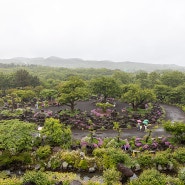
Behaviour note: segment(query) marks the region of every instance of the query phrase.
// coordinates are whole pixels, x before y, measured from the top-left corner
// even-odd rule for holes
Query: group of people
[[[138,120],[137,121],[137,128],[140,132],[142,129],[144,125],[144,130],[145,132],[148,128],[149,120],[147,119],[142,120],[144,121]]]

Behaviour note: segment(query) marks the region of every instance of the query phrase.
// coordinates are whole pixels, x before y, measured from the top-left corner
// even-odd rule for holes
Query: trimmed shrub
[[[184,147],[180,147],[176,149],[175,150],[173,154],[174,158],[180,163],[185,163],[185,148]]]
[[[28,152],[18,153],[20,154],[15,155],[11,155],[10,152],[6,151],[1,155],[0,156],[0,166],[9,167],[12,163],[13,165],[13,163],[17,165],[22,164],[27,164],[31,163],[32,159],[31,161],[31,154]]]
[[[109,149],[101,148],[97,148],[93,151],[93,155],[98,158],[97,159],[101,165],[104,169],[108,168],[112,168],[117,166],[118,163],[122,163],[127,165],[127,166],[131,165],[132,162],[130,156],[124,152],[124,151],[118,148],[107,148]]]
[[[131,185],[166,185],[166,176],[163,174],[162,174],[158,171],[154,169],[150,169],[143,171],[143,172],[139,177],[138,179],[133,180],[128,184]]]
[[[51,156],[49,161],[51,165],[51,169],[54,170],[55,170],[61,166],[61,161],[60,152],[56,153],[56,154]]]
[[[137,160],[140,166],[144,168],[148,168],[153,166],[153,155],[151,154],[147,151],[145,152],[143,152],[142,155],[139,156]]]
[[[48,145],[44,145],[46,146],[41,146],[37,149],[36,154],[36,156],[40,159],[44,159],[48,157],[49,157],[49,156],[51,153],[51,147]]]
[[[2,179],[0,177],[0,185],[22,185],[22,181],[20,179],[16,178],[12,178]]]
[[[77,174],[70,172],[63,173],[57,172],[52,172],[49,171],[45,172],[45,173],[49,180],[50,184],[51,185],[53,185],[58,182],[62,181],[63,183],[63,185],[69,185],[71,181],[72,182],[74,180],[80,180],[80,178],[81,177],[77,176]]]
[[[28,171],[24,174],[23,179],[23,183],[30,182],[30,181],[36,183],[38,185],[50,185],[48,178],[45,173],[44,173],[40,171]]]
[[[167,176],[166,181],[167,185],[169,184],[170,185],[184,185],[184,183],[178,178],[173,177],[171,176]]]
[[[121,181],[121,173],[119,172],[114,168],[110,169],[106,169],[104,172],[103,170],[103,176],[104,182],[107,184],[105,185],[110,185],[121,184],[120,179]]]
[[[178,177],[185,185],[185,168],[183,168],[179,171],[178,176]]]

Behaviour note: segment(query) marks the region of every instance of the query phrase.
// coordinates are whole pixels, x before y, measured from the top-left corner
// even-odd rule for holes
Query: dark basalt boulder
[[[119,170],[121,172],[123,176],[127,177],[131,177],[135,174],[134,173],[131,169],[124,166],[123,164],[119,163],[117,165],[118,172]]]

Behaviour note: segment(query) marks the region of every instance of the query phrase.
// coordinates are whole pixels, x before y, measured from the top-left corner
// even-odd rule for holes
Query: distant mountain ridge
[[[120,62],[104,61],[88,60],[84,60],[77,58],[73,58],[65,59],[57,57],[53,57],[43,58],[28,58],[20,57],[8,59],[0,59],[0,63],[9,64],[14,63],[12,64],[27,65],[32,65],[30,64],[38,65],[54,67],[74,68],[100,68],[113,69],[111,70],[118,69],[127,72],[134,72],[143,70],[144,71],[150,72],[158,70],[172,70],[185,71],[185,67],[176,65],[174,64],[158,64],[140,63],[125,61],[127,62]]]

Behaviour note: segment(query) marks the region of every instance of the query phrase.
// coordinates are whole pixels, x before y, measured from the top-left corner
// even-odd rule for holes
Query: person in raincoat
[[[149,121],[150,120],[147,119],[143,120],[143,124],[146,132],[148,125]]]

